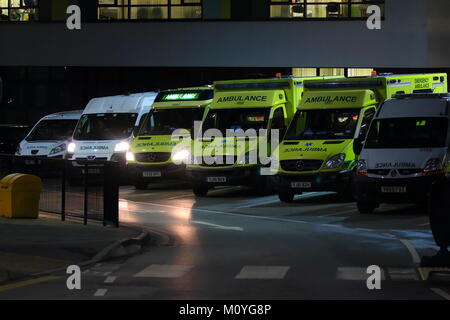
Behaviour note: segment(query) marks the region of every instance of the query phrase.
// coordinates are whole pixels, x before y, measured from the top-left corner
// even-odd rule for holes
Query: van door
[[[274,110],[273,115],[271,119],[271,123],[269,127],[270,130],[274,130],[279,130],[279,141],[281,141],[286,131],[287,127],[285,122],[286,120],[285,115],[285,111],[283,106],[282,106],[280,107],[279,107]],[[272,135],[272,131],[268,133],[268,151],[270,154],[271,147]]]
[[[376,111],[375,107],[374,107],[367,109],[364,113],[359,130],[358,138],[363,140],[364,141],[366,137],[371,123],[375,115]]]

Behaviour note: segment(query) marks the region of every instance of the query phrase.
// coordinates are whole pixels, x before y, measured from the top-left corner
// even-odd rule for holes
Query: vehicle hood
[[[321,160],[325,161],[338,154],[345,153],[347,149],[352,147],[353,140],[349,139],[345,140],[311,140],[289,141],[284,141],[280,143],[278,154],[280,160],[296,160],[300,159]]]
[[[44,156],[49,155],[49,154],[53,148],[60,146],[62,144],[66,144],[67,146],[68,141],[66,140],[56,140],[34,141],[28,141],[24,140],[20,143],[21,151],[21,155],[32,156]]]
[[[415,148],[413,149],[363,149],[360,158],[361,160],[365,160],[368,169],[423,169],[429,159],[437,158],[442,160],[445,157],[447,149],[445,148]]]
[[[186,145],[186,147],[190,147],[191,140],[190,136],[183,136],[179,141],[173,140],[171,135],[154,135],[156,136],[140,137],[135,138],[131,144],[131,151],[135,153],[158,152],[172,152],[173,148],[178,145],[182,143]]]

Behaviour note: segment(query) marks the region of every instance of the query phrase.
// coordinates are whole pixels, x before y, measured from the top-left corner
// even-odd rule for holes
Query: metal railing
[[[39,207],[40,211],[59,214],[63,222],[69,216],[82,218],[86,225],[89,220],[102,221],[104,225],[113,225],[119,227],[119,177],[117,173],[119,166],[118,162],[104,161],[98,161],[55,159],[45,157],[19,156],[0,154],[0,179],[12,173],[19,173],[32,174],[40,177],[43,183],[43,187]]]

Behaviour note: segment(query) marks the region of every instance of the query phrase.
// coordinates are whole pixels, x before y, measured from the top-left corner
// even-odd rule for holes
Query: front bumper
[[[248,166],[244,167],[238,167],[215,169],[189,168],[186,169],[187,175],[193,184],[199,184],[204,185],[209,187],[220,186],[238,186],[242,185],[251,186],[255,185],[260,177],[260,167],[256,166]],[[223,181],[208,182],[209,178],[217,178]],[[222,179],[225,178],[225,181]]]
[[[292,192],[299,192],[297,193],[312,191],[312,192],[323,191],[345,192],[351,185],[354,174],[352,171],[336,171],[334,172],[321,172],[313,174],[296,174],[278,173],[274,178],[276,186],[280,190],[288,190]],[[310,187],[294,187],[291,183],[305,183],[310,184]]]
[[[427,200],[429,194],[433,183],[434,182],[442,177],[442,175],[433,175],[433,176],[409,178],[405,179],[383,179],[379,178],[357,177],[354,182],[353,193],[356,200],[362,202],[385,203],[416,203]],[[406,192],[397,193],[390,193],[382,192],[382,187],[406,187]]]
[[[178,165],[171,163],[166,164],[154,165],[132,164],[127,164],[127,174],[133,182],[149,182],[157,180],[170,179],[186,179],[186,165]],[[146,173],[151,173],[151,175],[145,176]]]

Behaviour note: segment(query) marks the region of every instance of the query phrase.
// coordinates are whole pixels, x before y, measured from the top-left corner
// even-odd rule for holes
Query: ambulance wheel
[[[135,182],[134,186],[136,190],[146,190],[148,185],[148,183],[144,182]]]
[[[295,194],[291,191],[280,191],[278,195],[281,202],[290,203],[292,203],[294,199]]]
[[[208,188],[204,186],[193,186],[193,192],[196,197],[206,197],[208,193]]]
[[[378,204],[370,202],[357,202],[357,207],[360,213],[363,214],[369,214],[373,212],[378,206]]]

